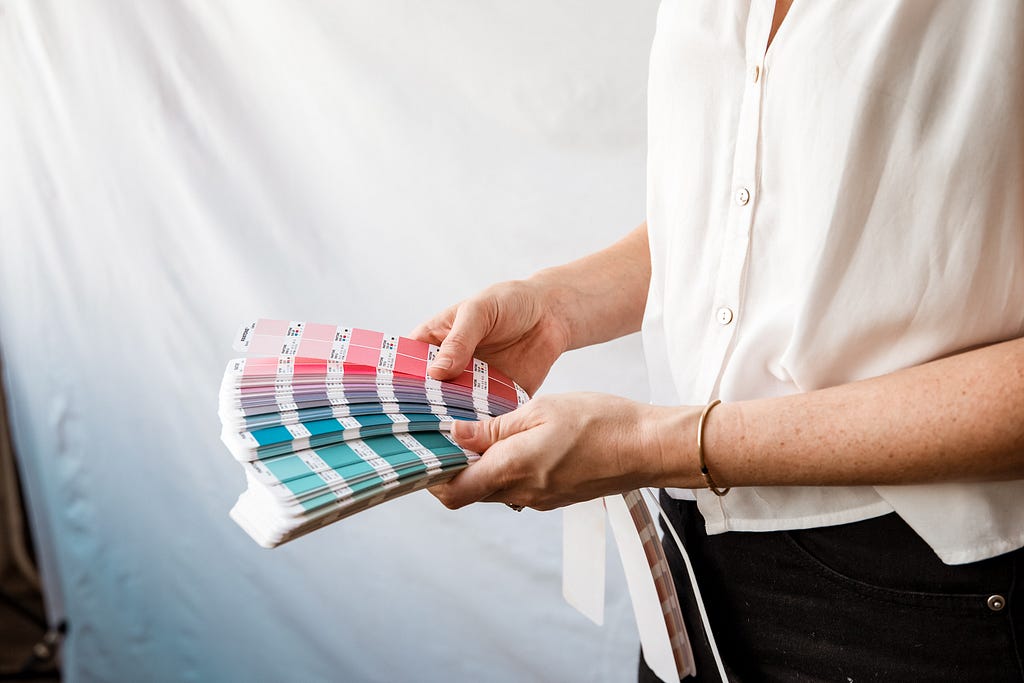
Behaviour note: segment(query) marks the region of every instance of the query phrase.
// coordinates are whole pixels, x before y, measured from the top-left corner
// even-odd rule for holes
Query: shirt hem
[[[874,518],[896,511],[889,503],[883,500],[874,502],[869,505],[826,514],[792,517],[775,517],[763,519],[738,518],[731,516],[721,520],[710,521],[705,518],[705,528],[708,535],[714,535],[732,531],[762,532],[804,529],[840,525]]]
[[[938,556],[946,565],[962,565],[989,559],[1024,547],[1024,533],[1010,539],[1000,539],[978,546],[968,548],[958,547],[932,548]]]
[[[705,516],[705,527],[707,535],[716,535],[732,531],[745,532],[764,532],[794,530],[841,525],[879,517],[892,512],[899,514],[887,501],[880,501],[870,505],[828,514],[780,518],[756,519],[731,517],[721,520],[708,521]],[[937,547],[929,543],[933,551],[944,564],[951,565],[969,564],[992,558],[1024,547],[1024,531],[1010,538],[1001,538],[983,544],[966,547],[961,545]]]

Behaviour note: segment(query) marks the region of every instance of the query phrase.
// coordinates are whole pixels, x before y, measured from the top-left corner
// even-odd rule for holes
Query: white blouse
[[[716,397],[726,402],[808,391],[888,373],[975,346],[1024,336],[1024,4],[1018,0],[845,2],[841,0],[796,0],[767,52],[774,0],[662,0],[651,57],[649,91],[648,223],[653,274],[643,328],[645,348],[656,403],[701,405]],[[838,487],[748,487],[719,498],[707,491],[694,491],[709,532],[798,528],[846,523],[896,511],[948,564],[975,561],[1024,546],[1024,480],[998,483]]]

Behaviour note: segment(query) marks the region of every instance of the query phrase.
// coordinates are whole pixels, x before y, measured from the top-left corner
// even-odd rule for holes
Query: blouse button
[[[735,195],[735,200],[737,204],[741,206],[745,206],[749,202],[750,196],[750,191],[746,188],[740,188]]]
[[[734,315],[731,308],[722,306],[716,312],[716,318],[719,323],[724,326],[729,324],[733,321]]]
[[[756,84],[758,82],[760,74],[760,67],[756,65],[751,69],[751,74],[752,82]]]

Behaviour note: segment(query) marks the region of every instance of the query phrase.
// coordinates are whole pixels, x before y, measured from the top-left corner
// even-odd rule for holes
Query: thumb
[[[480,304],[468,300],[459,306],[449,331],[441,343],[439,352],[428,368],[432,378],[440,380],[448,380],[458,377],[471,362],[474,351],[489,329],[489,321]]]
[[[520,418],[520,411],[516,410],[501,416],[478,421],[458,420],[452,425],[451,435],[460,447],[482,454],[497,442],[523,430],[525,426]]]
[[[485,456],[471,466],[461,471],[449,482],[432,487],[430,491],[447,507],[454,509],[494,496],[501,487],[506,475],[508,459],[500,456],[496,458]],[[457,421],[452,426],[452,436],[461,447],[481,453],[521,431],[527,425],[513,412],[499,417],[480,421]]]

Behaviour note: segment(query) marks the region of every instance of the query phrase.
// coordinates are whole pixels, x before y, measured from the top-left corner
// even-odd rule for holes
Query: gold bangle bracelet
[[[717,399],[707,405],[704,409],[700,417],[697,430],[697,449],[700,472],[708,489],[717,496],[724,496],[731,490],[731,486],[724,489],[719,489],[716,485],[706,465],[705,458],[703,440],[703,432],[707,416],[713,408],[722,402]]]

